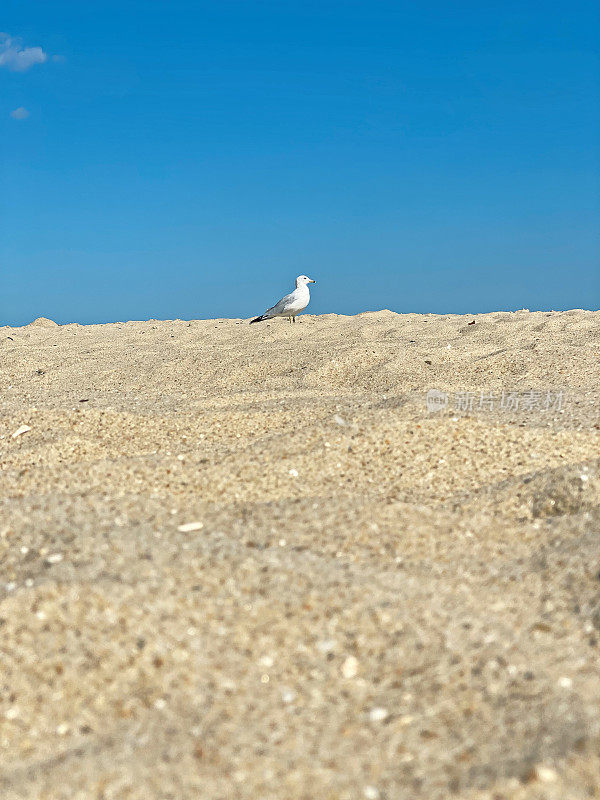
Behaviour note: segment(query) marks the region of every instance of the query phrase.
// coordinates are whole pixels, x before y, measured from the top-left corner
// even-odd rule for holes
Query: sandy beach
[[[367,313],[353,317],[304,315],[294,326],[281,319],[250,326],[243,320],[155,321],[59,326],[44,318],[22,328],[0,328],[1,372],[0,626],[2,659],[0,793],[3,800],[232,800],[432,800],[436,798],[570,800],[600,796],[600,312],[500,312],[473,316]]]

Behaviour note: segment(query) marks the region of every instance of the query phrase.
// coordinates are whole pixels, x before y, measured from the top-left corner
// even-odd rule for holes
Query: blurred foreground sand
[[[575,799],[600,796],[600,469],[600,312],[502,313],[470,317],[382,313],[302,317],[294,327],[281,319],[251,327],[238,320],[143,322],[59,327],[44,319],[20,329],[0,328],[1,372],[0,632],[2,657],[0,798],[82,800],[282,799],[529,798]],[[450,393],[447,408],[428,412],[425,393],[433,388]]]

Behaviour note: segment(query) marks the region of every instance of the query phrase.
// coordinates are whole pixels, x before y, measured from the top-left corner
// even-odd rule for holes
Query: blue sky
[[[42,314],[60,322],[160,318],[246,317],[259,313],[290,288],[297,273],[317,278],[310,311],[348,313],[387,308],[402,312],[470,313],[500,309],[596,308],[600,305],[599,212],[600,86],[598,13],[594,2],[391,2],[259,0],[100,2],[3,0],[0,16],[0,154],[0,324],[23,324]]]

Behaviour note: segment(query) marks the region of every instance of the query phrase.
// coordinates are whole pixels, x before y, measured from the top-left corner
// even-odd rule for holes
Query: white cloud
[[[22,42],[18,39],[12,37],[5,33],[0,33],[0,67],[4,67],[12,71],[24,71],[30,68],[36,64],[44,63],[48,57],[41,47],[37,46],[33,47],[23,47]]]
[[[21,106],[10,112],[10,116],[14,119],[19,120],[23,120],[29,117],[30,113],[25,107]]]

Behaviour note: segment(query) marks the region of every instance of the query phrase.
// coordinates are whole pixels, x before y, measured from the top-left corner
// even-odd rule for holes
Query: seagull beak
[[[316,281],[311,279],[310,278],[308,282],[311,283],[316,283]]]

